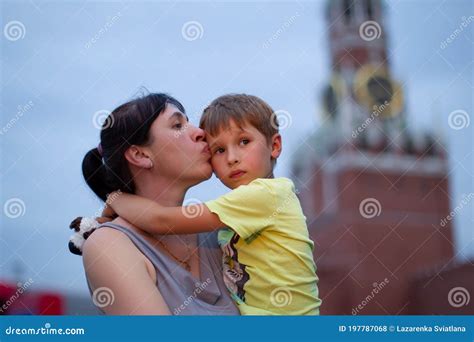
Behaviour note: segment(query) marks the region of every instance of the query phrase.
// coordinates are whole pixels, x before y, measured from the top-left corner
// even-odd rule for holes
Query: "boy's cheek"
[[[214,173],[220,180],[221,172],[221,166],[217,160],[216,160],[217,158],[216,157],[212,157],[211,160],[211,165]]]
[[[214,172],[214,173],[218,178],[219,171],[219,167],[216,161],[216,159],[217,158],[213,157],[211,159],[212,172]]]

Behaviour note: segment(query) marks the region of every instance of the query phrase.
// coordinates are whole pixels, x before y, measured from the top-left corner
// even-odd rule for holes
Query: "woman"
[[[88,237],[83,247],[83,261],[89,286],[95,302],[106,314],[141,315],[237,315],[238,311],[229,296],[222,279],[221,256],[215,234],[152,236],[138,229],[119,217],[103,225]],[[183,106],[175,99],[165,94],[151,94],[124,104],[115,109],[105,121],[101,131],[101,142],[99,147],[87,152],[83,162],[83,173],[87,183],[98,197],[105,201],[107,194],[115,190],[133,193],[152,199],[165,206],[178,206],[182,204],[186,191],[191,187],[209,178],[212,173],[209,150],[202,130],[188,123]],[[101,302],[101,295],[108,295],[107,303]]]

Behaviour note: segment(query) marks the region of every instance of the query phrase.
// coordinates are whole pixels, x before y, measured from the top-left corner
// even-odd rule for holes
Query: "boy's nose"
[[[240,160],[237,154],[231,150],[229,150],[228,153],[227,159],[229,166],[231,166],[239,163]]]
[[[231,166],[235,164],[238,164],[239,163],[238,159],[234,158],[235,159],[229,159],[228,163],[230,167]]]

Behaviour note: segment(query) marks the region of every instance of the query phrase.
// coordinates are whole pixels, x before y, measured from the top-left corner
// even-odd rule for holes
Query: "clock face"
[[[380,76],[373,76],[368,80],[367,85],[368,91],[373,100],[375,105],[380,105],[386,102],[390,102],[393,97],[393,93],[394,93],[392,84],[387,78]]]
[[[396,116],[402,111],[403,105],[403,97],[402,90],[399,84],[388,76],[388,72],[384,69],[374,65],[369,64],[361,67],[356,74],[353,83],[353,92],[358,103],[365,107],[370,112],[376,111],[381,118],[387,118]]]

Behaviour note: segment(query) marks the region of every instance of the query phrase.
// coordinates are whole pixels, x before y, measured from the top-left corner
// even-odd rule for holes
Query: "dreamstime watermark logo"
[[[199,282],[195,283],[195,289],[194,289],[192,294],[188,296],[182,304],[174,309],[174,315],[179,315],[185,308],[191,304],[194,300],[207,286],[211,284],[211,280],[212,279],[208,278],[203,282]]]
[[[29,101],[26,105],[18,105],[16,114],[15,115],[12,119],[10,119],[8,123],[0,130],[0,135],[3,135],[7,133],[16,123],[23,115],[32,109],[34,105],[33,101]]]
[[[468,290],[466,288],[462,287],[455,287],[450,290],[448,294],[448,301],[450,305],[456,308],[457,308],[468,305],[470,301],[470,294]]]
[[[291,304],[292,300],[292,295],[290,290],[286,287],[278,287],[273,290],[270,295],[270,302],[276,307],[283,307]]]
[[[270,118],[270,123],[274,129],[278,129],[283,130],[290,127],[292,124],[292,117],[290,113],[288,111],[284,110],[278,110],[274,112],[273,112]]]
[[[370,219],[380,215],[381,213],[381,205],[379,201],[377,199],[373,198],[365,198],[367,199],[362,200],[359,206],[359,211],[361,215],[365,218]]]
[[[379,24],[375,21],[366,21],[360,25],[359,30],[359,34],[362,39],[366,41],[372,41],[381,37],[382,30]]]
[[[16,41],[24,38],[26,33],[26,29],[23,23],[19,21],[9,21],[4,27],[4,36],[10,41]]]
[[[10,198],[12,199],[7,200],[4,205],[4,212],[6,216],[12,219],[14,219],[25,215],[26,211],[26,206],[24,202],[24,201],[19,198]]]
[[[441,227],[445,227],[447,223],[453,219],[453,217],[457,215],[474,197],[474,193],[470,193],[467,195],[463,194],[461,202],[444,218],[442,219],[440,223]]]
[[[202,215],[204,211],[204,208],[202,204],[198,199],[192,198],[191,199],[185,200],[182,207],[182,212],[185,217],[190,218],[194,218],[198,217]]]
[[[96,43],[97,43],[104,34],[107,33],[118,20],[122,15],[122,12],[118,12],[108,20],[104,25],[104,26],[100,28],[96,34],[89,40],[84,44],[85,49],[89,49],[90,48]]]
[[[266,49],[275,41],[290,27],[291,27],[296,20],[300,15],[297,11],[294,15],[293,15],[282,24],[275,32],[272,36],[263,43],[262,48]]]
[[[373,288],[371,292],[362,300],[360,304],[359,304],[354,308],[352,310],[352,315],[357,315],[364,307],[368,305],[383,288],[389,283],[389,279],[385,278],[382,282],[379,283],[375,282],[373,284]]]
[[[453,129],[458,130],[468,127],[470,124],[470,118],[467,112],[463,110],[458,109],[450,113],[448,117],[448,122],[449,126]]]
[[[115,120],[113,115],[111,115],[111,112],[107,110],[99,110],[93,115],[92,122],[95,128],[100,129],[107,129],[113,127]]]
[[[189,21],[185,23],[184,23],[181,30],[182,36],[185,40],[190,41],[194,41],[202,38],[204,33],[204,29],[201,23],[197,21]]]
[[[44,324],[44,327],[35,328],[31,327],[25,328],[18,328],[10,326],[5,329],[5,334],[8,335],[85,335],[85,328],[53,328],[49,322]]]
[[[115,300],[114,294],[112,290],[110,288],[106,287],[100,287],[93,291],[92,300],[95,306],[102,308],[113,304]]]
[[[466,17],[461,17],[462,21],[458,28],[457,28],[444,40],[440,43],[440,49],[444,49],[457,38],[472,21],[474,21],[474,16],[470,15],[467,19]]]
[[[370,116],[360,125],[354,130],[353,130],[351,135],[354,139],[367,128],[368,125],[372,122],[381,114],[385,111],[385,109],[391,104],[387,101],[386,101],[382,104],[373,106],[373,110]]]
[[[21,282],[17,284],[17,289],[13,295],[12,295],[3,302],[2,306],[0,306],[0,313],[2,314],[7,311],[10,306],[31,286],[34,282],[32,278],[29,278],[25,283],[21,283]]]

